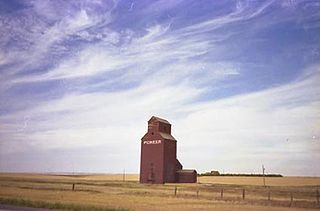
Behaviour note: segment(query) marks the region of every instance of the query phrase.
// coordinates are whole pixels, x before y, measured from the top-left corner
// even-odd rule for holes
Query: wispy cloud
[[[298,80],[289,84],[265,90],[260,92],[242,95],[220,100],[215,102],[201,103],[196,106],[192,106],[192,110],[187,117],[176,122],[177,137],[181,138],[180,144],[182,145],[181,156],[196,167],[200,159],[202,163],[206,163],[202,170],[210,169],[213,162],[216,169],[223,169],[230,171],[244,169],[248,172],[256,172],[261,163],[266,164],[271,172],[282,172],[286,174],[306,174],[304,166],[300,171],[294,167],[286,166],[292,161],[301,160],[314,166],[319,157],[318,152],[320,148],[320,132],[319,123],[320,119],[319,112],[320,98],[319,86],[316,81],[319,79],[319,66],[312,66],[303,76],[307,76],[310,70],[317,74],[310,77],[302,77]],[[201,155],[191,152],[197,144],[199,151],[205,150],[207,152]],[[320,168],[309,170],[308,175],[316,175]]]
[[[202,33],[214,30],[220,28],[229,24],[237,22],[246,21],[257,16],[258,16],[263,13],[265,9],[269,7],[274,1],[269,0],[264,3],[260,6],[256,7],[252,6],[249,2],[244,1],[244,2],[239,1],[232,12],[212,19],[189,26],[183,29],[183,33],[193,34],[196,33]]]
[[[226,68],[232,64],[228,64],[224,65],[220,62],[216,64],[204,61],[199,57],[207,53],[210,48],[214,45],[212,41],[206,40],[202,38],[193,37],[181,39],[178,35],[170,34],[170,25],[163,26],[161,25],[156,25],[146,29],[147,33],[139,38],[132,34],[129,43],[123,43],[120,47],[109,42],[102,41],[92,46],[88,46],[77,54],[43,74],[38,74],[34,76],[27,76],[15,79],[15,83],[75,78],[80,77],[92,77],[100,74],[104,74],[114,71],[124,71],[131,77],[137,75],[141,75],[145,77],[156,72],[170,72],[172,76],[177,75],[184,77],[194,74],[198,74],[201,71],[210,71],[214,68],[220,65],[218,76],[222,76],[225,70],[226,74],[237,73],[237,68]],[[127,36],[127,33],[121,34],[113,32],[116,37]]]
[[[194,103],[192,99],[201,95],[202,91],[186,86],[156,86],[157,91],[147,83],[139,88],[133,90],[114,93],[106,93],[86,94],[76,93],[57,100],[47,102],[38,107],[12,115],[1,117],[2,122],[12,122],[12,126],[4,130],[10,130],[16,134],[16,141],[29,140],[29,146],[45,149],[86,147],[94,145],[128,147],[128,149],[134,149],[140,137],[144,133],[146,120],[152,115],[166,116],[174,120],[173,134],[179,139],[180,155],[186,163],[203,171],[211,167],[211,162],[216,163],[215,168],[236,169],[232,161],[237,160],[237,168],[250,172],[251,168],[245,168],[245,164],[254,157],[255,161],[250,161],[252,165],[259,166],[261,162],[266,163],[271,171],[296,174],[290,167],[278,167],[279,163],[286,163],[292,156],[304,158],[311,162],[314,158],[318,159],[317,151],[320,147],[319,137],[320,137],[318,108],[320,104],[319,97],[319,87],[316,82],[319,78],[319,66],[309,68],[318,73],[311,76],[308,71],[304,77],[292,83],[255,93],[237,96],[213,102]],[[212,149],[200,155],[190,153],[195,147],[199,150]],[[28,116],[28,127],[23,124],[22,116]],[[228,160],[222,156],[223,152],[228,154]],[[320,169],[314,169],[310,174],[316,173]],[[205,163],[199,166],[198,159]],[[19,151],[23,149],[14,148]],[[220,156],[212,156],[216,154]]]
[[[320,6],[299,3],[299,7],[294,5],[284,5],[275,1],[256,2],[240,1],[235,4],[215,3],[203,5],[200,1],[190,5],[182,1],[157,1],[147,6],[141,2],[85,1],[69,3],[57,1],[32,1],[21,9],[0,15],[0,71],[0,138],[0,170],[23,168],[19,154],[29,157],[36,152],[50,160],[50,155],[59,152],[62,157],[64,152],[79,154],[85,149],[98,153],[95,157],[83,158],[78,162],[86,166],[89,158],[95,160],[95,169],[100,171],[99,162],[106,162],[106,157],[113,163],[127,162],[126,157],[130,156],[130,171],[137,171],[139,156],[139,140],[146,130],[146,122],[151,115],[158,115],[168,119],[173,123],[173,134],[178,140],[178,152],[187,167],[196,167],[200,172],[214,168],[227,171],[254,172],[263,162],[270,171],[293,175],[305,172],[287,164],[293,161],[299,162],[300,168],[319,159],[319,108],[320,101],[319,84],[319,38],[315,35],[318,28],[315,19],[320,13],[306,13]],[[30,159],[30,169],[34,164],[39,171],[44,170],[40,159]],[[320,169],[311,168],[308,175],[319,175]],[[117,167],[110,164],[110,171],[117,171]],[[70,170],[70,164],[63,165],[64,170]],[[58,160],[51,160],[53,166]]]
[[[53,11],[49,12],[52,8],[48,7],[49,1],[46,5],[44,2],[40,3],[38,2],[32,5],[37,5],[41,4],[40,9],[36,6],[21,12],[17,18],[13,17],[10,15],[1,17],[2,34],[4,34],[0,40],[0,42],[3,47],[2,55],[7,63],[2,62],[2,65],[11,64],[15,64],[10,66],[9,71],[3,73],[8,76],[4,78],[3,83],[8,83],[14,78],[19,78],[19,75],[24,75],[32,70],[40,68],[42,73],[46,72],[46,66],[59,61],[61,55],[67,56],[70,55],[71,46],[65,45],[71,37],[81,35],[81,32],[86,31],[91,27],[101,23],[106,24],[111,21],[110,16],[111,11],[107,11],[99,17],[88,14],[87,10],[81,8],[74,12],[70,7],[71,13],[61,14],[62,18],[58,19],[49,14],[58,12],[62,8],[57,8]],[[14,40],[18,40],[19,42],[13,43],[12,46],[6,46],[9,42],[14,42]],[[48,11],[48,12],[44,18],[44,11]]]

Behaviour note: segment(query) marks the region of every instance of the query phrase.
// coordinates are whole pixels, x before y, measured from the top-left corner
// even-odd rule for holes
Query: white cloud
[[[8,62],[5,61],[8,59],[6,59],[4,54],[1,52],[0,53],[0,65],[2,65]]]
[[[268,164],[269,171],[286,174],[319,175],[320,169],[312,167],[305,173],[306,165],[314,166],[319,159],[320,141],[319,137],[320,133],[320,115],[319,111],[320,103],[320,94],[318,82],[320,76],[319,71],[319,65],[311,68],[315,74],[303,77],[294,82],[285,85],[254,93],[232,97],[213,102],[201,103],[190,112],[187,117],[176,121],[174,129],[185,151],[181,150],[182,159],[203,171],[215,168],[252,172],[253,165],[258,169],[263,163]],[[300,171],[293,166],[288,165],[292,159],[303,161],[300,165]],[[207,153],[198,154],[197,151],[190,152],[198,147],[200,152],[208,150]]]
[[[80,10],[74,15],[67,15],[48,28],[40,24],[31,29],[37,33],[27,36],[27,40],[38,42],[26,52],[14,52],[9,55],[0,55],[0,64],[6,62],[11,58],[24,58],[27,62],[21,62],[21,66],[36,65],[51,52],[68,50],[60,44],[70,36],[76,36],[87,41],[101,40],[94,44],[85,45],[78,52],[74,52],[46,72],[16,76],[5,83],[12,85],[26,85],[21,83],[45,82],[49,80],[67,79],[71,82],[75,79],[91,79],[103,76],[99,82],[83,84],[84,89],[105,86],[105,83],[122,84],[138,82],[133,88],[121,90],[88,92],[67,92],[62,98],[40,102],[35,107],[2,115],[0,119],[2,124],[0,130],[1,140],[0,155],[21,152],[30,149],[48,150],[81,148],[103,146],[114,150],[115,154],[125,157],[123,149],[128,149],[133,157],[138,155],[139,140],[146,130],[146,121],[153,115],[158,115],[167,119],[173,123],[173,134],[178,140],[178,154],[185,167],[196,167],[200,172],[214,168],[238,171],[255,171],[262,163],[267,164],[270,171],[288,174],[304,173],[297,168],[289,165],[292,160],[301,162],[298,166],[303,167],[319,159],[320,118],[319,113],[320,102],[319,75],[319,66],[309,67],[303,76],[290,83],[260,91],[221,99],[213,99],[208,96],[206,102],[198,102],[203,94],[208,94],[206,88],[209,84],[212,91],[223,91],[222,80],[241,73],[240,65],[232,60],[210,60],[220,53],[217,42],[230,38],[231,32],[220,35],[205,33],[232,23],[257,17],[267,9],[273,1],[268,1],[256,10],[251,10],[249,4],[244,5],[238,4],[236,10],[230,14],[199,23],[177,30],[172,30],[170,24],[165,25],[157,24],[145,29],[145,34],[137,33],[131,30],[114,31],[104,25],[104,29],[96,33],[86,30],[92,27],[101,27],[100,23],[106,24],[112,21],[111,12],[107,12],[103,18],[92,15],[86,10]],[[319,174],[320,168],[310,168],[309,175]],[[119,77],[107,77],[111,72],[122,71]],[[50,11],[47,18],[54,18],[54,12]],[[161,1],[162,10],[169,8]],[[21,67],[14,71],[19,72],[25,70]]]
[[[205,54],[212,45],[211,41],[198,37],[180,38],[179,35],[169,33],[169,26],[156,25],[147,29],[147,33],[143,36],[137,37],[133,34],[123,33],[119,33],[112,31],[107,31],[115,38],[109,38],[95,45],[88,46],[80,52],[68,59],[57,65],[46,73],[38,75],[32,76],[21,77],[14,80],[15,83],[40,81],[56,79],[70,79],[78,77],[90,77],[105,73],[126,69],[128,80],[131,80],[132,77],[146,77],[155,72],[162,72],[171,71],[174,75],[175,72],[185,73],[184,76],[199,72],[199,68],[218,69],[215,67],[220,66],[219,71],[213,71],[215,75],[223,76],[224,72],[229,75],[231,69],[235,73],[236,68],[225,68],[228,64],[217,63],[213,64],[198,59],[193,61],[188,60]],[[113,45],[113,42],[117,42],[119,39],[129,35],[131,42],[125,43],[120,47]],[[178,65],[180,70],[175,70]],[[124,77],[122,80],[126,80]]]
[[[45,149],[60,148],[73,148],[91,146],[113,146],[125,147],[133,153],[138,153],[137,148],[140,139],[146,130],[146,122],[151,115],[158,115],[164,117],[173,123],[173,134],[178,140],[178,154],[186,167],[194,167],[201,171],[209,170],[215,168],[227,170],[253,172],[263,163],[267,165],[270,172],[277,172],[287,174],[297,174],[297,169],[287,165],[292,159],[311,163],[315,165],[314,160],[319,160],[318,150],[320,150],[320,130],[319,126],[320,118],[319,112],[320,102],[318,81],[319,77],[319,66],[314,66],[299,79],[289,84],[254,93],[231,97],[226,99],[204,102],[194,103],[194,99],[201,95],[203,90],[184,84],[170,86],[160,83],[144,83],[139,87],[131,90],[111,93],[90,93],[86,94],[74,93],[57,100],[47,102],[40,106],[27,111],[1,117],[2,122],[19,122],[19,118],[28,115],[29,119],[29,126],[22,131],[15,131],[17,141],[27,139],[32,147]],[[312,167],[308,175],[318,174],[320,169]],[[22,127],[13,124],[8,126],[12,132]]]
[[[197,96],[202,91],[183,85],[172,87],[163,87],[162,84],[147,84],[133,90],[111,93],[96,93],[86,94],[76,93],[68,95],[61,99],[49,101],[38,107],[10,115],[3,116],[1,119],[5,122],[15,122],[18,124],[10,124],[5,130],[19,135],[13,139],[22,140],[28,140],[31,145],[36,147],[51,148],[64,148],[81,147],[89,145],[102,145],[100,144],[112,145],[120,139],[123,141],[129,140],[133,133],[137,140],[143,131],[145,120],[154,114],[163,115],[170,109],[177,112],[182,105]],[[27,127],[20,124],[23,116],[29,116]],[[134,141],[128,145],[134,147]],[[138,129],[140,133],[135,134]],[[141,124],[136,124],[136,122],[141,122]],[[159,91],[150,91],[155,89]]]
[[[181,31],[183,34],[187,34],[189,35],[207,32],[220,28],[226,25],[231,23],[243,21],[251,19],[258,16],[264,12],[274,1],[275,0],[267,1],[259,7],[253,9],[249,2],[247,2],[243,3],[239,1],[236,6],[236,9],[232,12],[222,16],[213,18],[206,21],[195,24],[192,25],[182,29]]]
[[[20,40],[16,43],[10,49],[6,49],[5,55],[6,63],[10,62],[14,62],[13,68],[7,74],[11,76],[5,79],[12,85],[16,82],[27,82],[43,80],[48,78],[44,70],[41,70],[45,77],[34,76],[20,78],[21,73],[25,73],[31,70],[50,64],[50,60],[61,54],[68,55],[74,55],[74,52],[70,53],[68,48],[63,44],[72,36],[86,37],[94,35],[88,34],[88,29],[101,23],[108,24],[111,20],[111,10],[107,10],[103,13],[98,15],[89,15],[87,10],[88,8],[80,9],[76,11],[65,11],[63,15],[59,13],[59,10],[69,10],[66,8],[53,8],[54,3],[46,2],[45,3],[36,1],[31,3],[32,6],[20,14],[20,17],[1,16],[1,24],[3,24],[2,31],[4,35],[0,39],[0,43],[4,44],[10,42],[10,40]],[[102,38],[112,43],[117,39],[116,34],[104,35]],[[102,34],[95,34],[98,39]],[[66,66],[62,63],[62,69]]]
[[[155,14],[153,13],[162,12],[171,9],[175,7],[180,6],[178,5],[184,1],[180,0],[176,0],[172,1],[164,0],[158,0],[160,1],[156,1],[149,5],[143,12],[148,13]]]

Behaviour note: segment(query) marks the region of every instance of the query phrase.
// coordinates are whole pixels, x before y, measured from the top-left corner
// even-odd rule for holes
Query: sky
[[[172,134],[177,140],[179,160],[186,169],[196,169],[199,173],[214,170],[227,173],[261,173],[263,164],[267,172],[295,176],[320,176],[320,2],[316,0],[246,0],[213,1],[209,0],[83,0],[79,1],[45,0],[0,0],[0,172],[65,172],[118,173],[124,170],[129,173],[139,173],[140,140],[147,130],[147,121],[153,116],[165,117],[172,125]]]

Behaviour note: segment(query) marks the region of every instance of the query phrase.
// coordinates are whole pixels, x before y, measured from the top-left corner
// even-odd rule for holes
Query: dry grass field
[[[44,202],[50,204],[58,203],[65,204],[71,204],[79,206],[93,206],[97,208],[122,208],[132,210],[234,210],[269,210],[274,211],[279,210],[312,210],[319,209],[320,205],[317,204],[316,191],[320,186],[320,178],[300,177],[266,178],[267,187],[262,187],[262,177],[198,177],[199,184],[181,184],[147,185],[138,183],[138,175],[126,175],[126,181],[122,181],[122,175],[64,175],[18,174],[8,174],[2,173],[0,176],[0,196],[3,204],[6,200],[13,199],[22,199],[33,202]],[[74,183],[75,185],[75,190],[71,190]],[[224,195],[221,197],[222,190]]]
[[[202,177],[198,177],[198,181],[201,183],[221,184],[240,185],[263,185],[263,178],[261,177],[244,177],[236,176],[238,177],[232,176],[204,176]],[[265,180],[267,186],[319,186],[320,184],[320,177],[266,177]]]

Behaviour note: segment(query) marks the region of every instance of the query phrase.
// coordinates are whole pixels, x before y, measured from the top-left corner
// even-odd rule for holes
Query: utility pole
[[[72,164],[71,162],[72,166],[72,174],[74,177],[75,173],[74,164],[73,160],[71,160]]]
[[[265,180],[265,169],[264,165],[262,165],[263,177],[263,183],[264,187],[266,187]]]
[[[125,168],[123,171],[123,182],[125,182]]]

